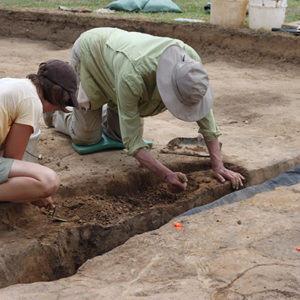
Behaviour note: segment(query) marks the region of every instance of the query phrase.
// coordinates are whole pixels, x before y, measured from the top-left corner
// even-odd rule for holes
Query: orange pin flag
[[[178,222],[174,222],[173,224],[175,228],[179,229],[183,228],[183,225],[182,224]]]
[[[299,251],[300,251],[300,247],[296,247],[296,250]]]

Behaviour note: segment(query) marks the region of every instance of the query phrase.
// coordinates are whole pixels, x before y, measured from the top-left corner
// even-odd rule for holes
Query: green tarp
[[[149,0],[117,0],[119,1],[110,2],[112,3],[108,4],[106,8],[112,9],[115,10],[120,11],[137,12],[142,10],[145,5],[148,1]]]
[[[171,12],[182,13],[181,9],[171,0],[118,0],[113,2],[112,2],[105,7],[107,8],[118,11],[137,12],[153,12],[151,13],[160,12]]]

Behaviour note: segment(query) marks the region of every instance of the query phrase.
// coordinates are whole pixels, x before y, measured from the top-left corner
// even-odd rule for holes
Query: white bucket
[[[254,29],[263,29],[270,30],[273,28],[281,28],[282,24],[284,23],[287,4],[287,0],[249,0],[249,28]]]
[[[23,160],[31,162],[36,162],[39,157],[37,149],[37,146],[40,134],[41,134],[41,131],[38,127],[35,132],[32,134],[31,135],[26,148],[23,158]]]
[[[244,25],[247,6],[247,0],[211,0],[210,23],[212,24],[225,26],[232,27],[241,27]]]

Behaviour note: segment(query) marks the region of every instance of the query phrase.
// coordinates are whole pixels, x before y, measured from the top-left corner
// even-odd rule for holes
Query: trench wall
[[[52,41],[62,46],[70,46],[81,33],[89,29],[97,27],[118,27],[130,31],[137,31],[160,36],[166,36],[183,40],[197,50],[201,57],[206,58],[212,56],[225,56],[246,62],[268,61],[281,62],[287,62],[295,64],[300,64],[300,38],[291,34],[270,32],[254,31],[247,28],[237,29],[225,28],[209,24],[197,23],[174,23],[154,22],[142,20],[120,18],[114,15],[108,15],[61,12],[55,9],[8,9],[0,8],[0,36],[17,37]]]

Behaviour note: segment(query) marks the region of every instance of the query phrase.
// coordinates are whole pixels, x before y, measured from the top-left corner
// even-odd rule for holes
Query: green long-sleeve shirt
[[[118,112],[119,116],[122,139],[128,154],[133,155],[141,148],[147,148],[148,146],[143,140],[140,131],[140,118],[143,117],[153,116],[165,110],[164,104],[159,94],[156,83],[156,72],[159,58],[163,51],[171,44],[176,44],[180,46],[195,60],[201,61],[197,53],[189,46],[179,40],[134,32],[128,32],[120,29],[104,27],[90,30],[84,33],[80,37],[80,76],[82,85],[91,103],[91,109],[95,110],[107,103]],[[212,109],[206,117],[198,121],[199,130],[208,140],[212,140],[216,138],[221,134],[215,122]]]

